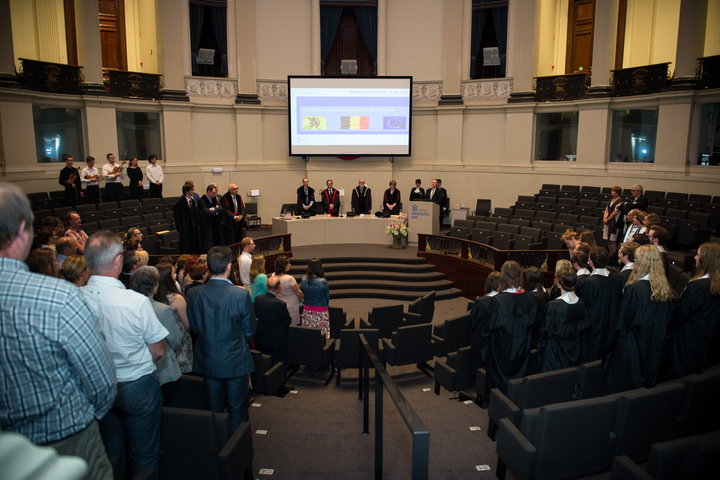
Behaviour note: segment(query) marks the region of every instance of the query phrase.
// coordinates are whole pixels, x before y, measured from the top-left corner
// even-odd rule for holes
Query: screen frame
[[[376,76],[372,77],[340,76],[298,75],[288,75],[288,104],[287,108],[288,124],[288,150],[289,156],[294,157],[347,157],[353,158],[362,157],[410,157],[412,154],[412,142],[413,76]],[[368,81],[381,80],[407,80],[409,92],[408,99],[408,136],[407,153],[386,152],[382,153],[326,153],[322,152],[314,153],[293,153],[292,132],[292,127],[294,119],[292,108],[292,79],[316,79],[321,81],[326,80]]]

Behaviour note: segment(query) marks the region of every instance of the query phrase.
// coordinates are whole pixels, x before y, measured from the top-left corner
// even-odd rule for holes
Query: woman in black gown
[[[670,356],[668,364],[668,379],[675,378],[699,372],[708,367],[720,363],[720,243],[708,242],[699,246],[696,257],[696,275],[687,285],[682,293],[675,313],[670,344]]]
[[[470,314],[470,331],[472,362],[473,372],[479,368],[484,367],[487,357],[487,349],[489,337],[489,321],[493,303],[492,302],[493,298],[498,292],[500,280],[500,276],[499,272],[494,271],[489,273],[485,283],[485,295],[479,298],[473,303]]]
[[[389,188],[384,192],[383,201],[383,212],[392,215],[396,215],[400,213],[401,198],[399,190],[396,189],[396,181],[392,179],[389,183]]]
[[[612,350],[606,358],[608,392],[612,393],[642,387],[651,387],[655,385],[662,362],[666,339],[667,328],[673,313],[673,299],[677,296],[667,281],[660,251],[653,245],[643,245],[637,248],[634,268],[624,292],[614,346]]]
[[[138,160],[136,157],[132,157],[129,162],[127,169],[127,174],[129,178],[129,187],[132,198],[137,199],[141,198],[143,193],[143,176],[142,169],[138,165]]]
[[[582,300],[578,298],[574,290],[578,278],[572,269],[561,269],[555,273],[555,280],[561,291],[560,297],[548,303],[538,346],[541,371],[545,372],[580,365],[582,357],[582,348],[584,336],[589,334],[590,322],[586,309]]]

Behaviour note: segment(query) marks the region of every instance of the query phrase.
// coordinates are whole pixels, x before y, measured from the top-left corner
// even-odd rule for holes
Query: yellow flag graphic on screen
[[[346,130],[365,130],[369,129],[369,116],[341,116],[341,129]]]
[[[322,116],[304,116],[303,119],[303,130],[327,130],[327,118]]]

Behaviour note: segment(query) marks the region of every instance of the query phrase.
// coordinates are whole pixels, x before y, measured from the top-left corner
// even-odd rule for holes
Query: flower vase
[[[396,249],[400,249],[403,248],[403,237],[399,235],[393,235],[393,238],[392,247]]]

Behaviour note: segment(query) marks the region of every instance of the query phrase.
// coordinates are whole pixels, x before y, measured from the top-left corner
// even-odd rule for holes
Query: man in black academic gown
[[[288,335],[291,319],[285,302],[276,296],[279,288],[279,281],[277,277],[270,277],[267,284],[268,292],[255,298],[255,313],[258,320],[257,329],[254,339],[256,346],[261,352],[272,356],[274,362],[288,362]]]
[[[633,270],[635,259],[635,251],[639,244],[635,242],[623,242],[618,249],[618,263],[623,266],[618,274],[621,278],[621,282],[623,286],[626,284]]]
[[[361,178],[358,181],[358,186],[353,189],[351,203],[354,213],[358,215],[371,213],[372,207],[371,189],[365,185],[365,179]]]
[[[65,188],[65,195],[64,204],[67,206],[77,206],[80,202],[79,198],[83,195],[81,187],[81,181],[78,169],[73,166],[74,160],[72,156],[66,154],[62,156],[66,166],[60,171],[58,183]]]
[[[235,184],[230,184],[227,191],[220,199],[220,203],[223,208],[223,228],[225,232],[225,239],[228,244],[235,243],[239,243],[245,236],[245,207],[241,197],[238,193],[239,187]]]
[[[333,187],[333,182],[330,178],[326,182],[327,188],[321,191],[321,195],[323,208],[323,212],[328,215],[336,217],[339,215],[340,207],[339,191]]]
[[[303,178],[302,182],[303,184],[297,190],[297,206],[295,214],[300,215],[305,212],[309,213],[311,215],[315,215],[315,208],[314,189],[310,187],[308,178]]]
[[[583,343],[582,354],[582,362],[590,362],[604,357],[612,347],[622,298],[623,278],[617,274],[610,273],[606,268],[609,261],[609,254],[606,248],[600,247],[593,247],[587,262],[592,270],[589,276],[577,284],[576,294],[584,303],[591,320],[591,331]]]
[[[218,245],[225,245],[224,234],[221,227],[221,215],[223,210],[218,200],[218,188],[216,184],[211,184],[206,187],[206,191],[205,195],[201,196],[199,201],[200,211],[200,244],[202,252],[206,252],[212,247]]]
[[[182,195],[173,207],[175,226],[179,233],[180,249],[179,254],[191,253],[194,254],[201,253],[199,243],[199,206],[193,185],[185,183],[182,188]]]
[[[447,206],[447,192],[442,186],[442,182],[440,178],[431,180],[431,188],[425,191],[426,199],[434,203],[438,204],[440,213],[439,218],[440,225],[442,228],[443,218],[448,215]]]

